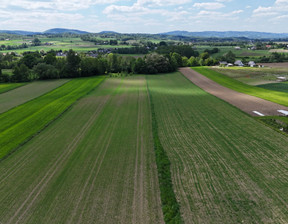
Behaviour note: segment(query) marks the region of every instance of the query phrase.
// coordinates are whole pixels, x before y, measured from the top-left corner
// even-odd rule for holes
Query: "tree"
[[[24,64],[19,65],[21,66],[16,66],[14,69],[12,79],[14,80],[12,81],[21,82],[25,82],[29,81],[30,71],[28,67]]]
[[[34,38],[32,42],[32,45],[35,46],[40,46],[41,45],[41,41],[37,38]]]
[[[38,78],[43,80],[44,79],[55,79],[59,78],[59,71],[52,65],[44,63],[41,63],[34,66],[33,71],[37,76]]]
[[[66,63],[64,67],[63,72],[64,77],[79,77],[80,75],[79,71],[81,59],[77,54],[77,53],[70,49],[67,54],[66,61]]]
[[[182,62],[183,64],[182,60],[182,56],[178,53],[174,52],[174,54],[173,52],[171,58],[174,58],[177,62],[177,67],[182,67]]]
[[[56,55],[56,53],[55,52],[51,52],[49,53],[45,56],[44,61],[46,64],[55,65],[57,60]]]

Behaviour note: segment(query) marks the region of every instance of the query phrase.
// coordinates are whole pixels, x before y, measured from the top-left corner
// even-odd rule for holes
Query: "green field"
[[[12,108],[20,105],[31,100],[40,96],[60,86],[69,81],[68,79],[62,79],[60,80],[38,81],[31,83],[21,87],[2,94],[0,96],[0,114],[7,111]]]
[[[22,86],[26,84],[27,83],[0,83],[0,94],[11,90]]]
[[[267,67],[261,68],[239,67],[231,67],[221,68],[213,67],[212,69],[220,73],[237,80],[250,85],[258,85],[270,83],[276,83],[277,81],[277,77],[280,76],[287,76],[288,79],[288,73],[286,68],[273,68]]]
[[[287,93],[269,90],[249,85],[224,75],[211,69],[204,67],[194,67],[193,69],[201,74],[225,87],[232,89],[236,91],[261,98],[270,101],[286,106],[288,106],[288,97]]]
[[[0,159],[12,152],[17,147],[47,126],[47,125],[61,114],[78,99],[93,90],[103,79],[103,77],[89,78],[75,79],[56,89],[44,95],[8,111],[4,113],[0,114]]]
[[[150,108],[145,76],[135,76],[130,78],[120,79],[109,78],[87,96],[78,101],[67,112],[30,141],[10,156],[1,162],[0,171],[0,222],[6,224],[19,223],[23,224],[78,223],[164,223],[163,219],[153,145]],[[100,79],[86,79],[90,80],[98,81]]]
[[[270,84],[258,85],[258,87],[270,90],[283,92],[288,93],[288,82],[284,82],[282,83],[276,83]]]
[[[181,213],[186,223],[288,223],[288,218],[287,208],[288,204],[288,178],[287,147],[288,141],[287,137],[267,127],[235,108],[213,96],[208,94],[194,85],[179,73],[149,76],[148,81],[150,91],[154,102],[160,140],[170,159],[172,176],[176,196],[180,203]]]

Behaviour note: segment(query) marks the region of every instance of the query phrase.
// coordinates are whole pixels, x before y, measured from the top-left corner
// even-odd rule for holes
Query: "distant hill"
[[[160,33],[163,35],[181,36],[192,37],[203,37],[207,38],[212,37],[217,38],[242,37],[244,37],[252,39],[271,39],[288,38],[288,33],[272,33],[264,32],[244,31],[225,31],[221,32],[215,31],[192,32],[184,31],[170,31],[172,32]]]
[[[24,31],[19,30],[0,30],[0,33],[3,33],[17,35],[34,35],[41,34],[41,32]]]
[[[88,34],[89,32],[77,30],[71,29],[55,28],[51,29],[50,29],[43,32],[45,34],[61,34],[65,33],[78,34]]]
[[[103,31],[98,34],[120,34],[114,31]]]

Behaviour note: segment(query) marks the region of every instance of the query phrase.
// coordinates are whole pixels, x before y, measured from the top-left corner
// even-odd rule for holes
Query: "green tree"
[[[34,38],[32,42],[32,45],[35,46],[40,46],[41,45],[41,41],[37,38]]]
[[[43,80],[44,79],[55,79],[59,78],[59,71],[52,65],[44,63],[40,63],[33,67],[33,71],[38,78]]]
[[[63,73],[64,77],[78,77],[80,76],[80,72],[79,71],[81,59],[76,52],[75,52],[71,49],[67,52],[66,63],[64,67]]]
[[[21,66],[16,66],[13,71],[13,73],[12,80],[16,82],[25,82],[29,81],[30,71],[28,67],[24,64],[19,65]]]

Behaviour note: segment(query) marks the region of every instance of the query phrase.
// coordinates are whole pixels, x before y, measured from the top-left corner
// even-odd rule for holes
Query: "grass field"
[[[158,122],[159,136],[163,146],[169,157],[172,165],[171,172],[176,196],[180,203],[181,212],[186,223],[288,223],[288,217],[287,209],[288,203],[288,172],[287,147],[288,141],[287,137],[267,127],[233,107],[215,97],[208,94],[194,85],[179,73],[149,76],[148,83],[155,107],[156,117]]]
[[[276,83],[270,84],[258,85],[258,87],[270,90],[283,92],[288,93],[288,82],[284,82],[282,83]]]
[[[254,96],[270,101],[286,106],[288,106],[288,97],[287,93],[269,90],[249,85],[224,75],[211,69],[204,67],[195,67],[194,70],[200,73],[210,79],[220,84],[221,85],[239,92]]]
[[[22,104],[28,101],[38,97],[60,86],[69,81],[68,79],[63,79],[59,80],[39,81],[31,83],[21,87],[2,94],[0,96],[0,114],[7,111],[12,108]]]
[[[145,76],[136,76],[123,79],[109,78],[91,93],[77,102],[62,116],[38,135],[10,156],[1,162],[0,171],[0,222],[6,224],[27,223],[31,224],[72,223],[163,223],[159,190],[153,145],[150,108],[146,85]]]
[[[56,89],[44,95],[19,106],[4,113],[0,114],[0,159],[6,156],[21,144],[33,136],[61,114],[78,99],[93,90],[103,79],[103,77],[89,78],[75,79]]]
[[[287,76],[288,79],[288,73],[286,68],[280,68],[282,67],[276,68],[267,67],[261,68],[239,67],[233,67],[223,68],[213,67],[212,69],[220,73],[237,80],[250,85],[258,85],[270,83],[276,83],[277,81],[277,77],[280,76]]]
[[[11,90],[22,86],[26,84],[27,83],[0,83],[0,94],[3,93],[7,92]]]

